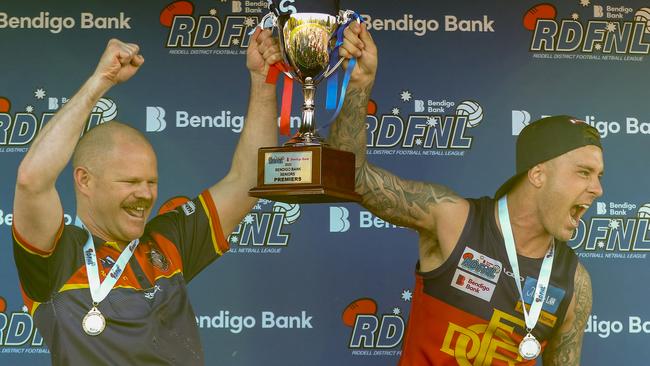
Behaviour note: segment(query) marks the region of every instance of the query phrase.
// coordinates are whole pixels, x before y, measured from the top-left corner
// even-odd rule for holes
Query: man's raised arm
[[[276,86],[265,82],[269,66],[281,59],[277,42],[273,39],[269,30],[262,31],[258,29],[253,36],[247,52],[247,66],[250,72],[251,82],[248,108],[244,127],[233,157],[229,173],[219,182],[213,186],[209,190],[217,204],[223,232],[228,235],[249,211],[253,206],[257,199],[248,196],[248,190],[256,184],[257,178],[257,154],[260,147],[277,145],[277,111]]]
[[[357,57],[357,65],[353,71],[343,107],[340,114],[330,129],[328,143],[333,147],[356,153],[356,192],[362,195],[362,205],[387,222],[416,229],[426,239],[420,241],[420,259],[424,260],[441,245],[452,248],[459,235],[468,211],[468,203],[446,187],[440,185],[403,179],[385,170],[368,163],[366,159],[366,125],[367,107],[377,68],[377,48],[365,26],[354,23],[345,30],[345,41],[339,53],[346,58]],[[449,229],[442,232],[440,226]]]
[[[56,180],[69,161],[72,155],[94,105],[115,84],[126,81],[135,74],[144,61],[137,45],[124,43],[113,38],[108,44],[93,74],[73,97],[66,103],[46,125],[38,135],[18,168],[14,200],[14,230],[26,241],[36,248],[46,253],[53,249],[57,232],[62,223],[63,211],[59,195],[55,186]]]

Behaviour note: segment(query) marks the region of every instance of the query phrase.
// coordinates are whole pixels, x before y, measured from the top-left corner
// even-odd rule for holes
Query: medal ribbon
[[[85,229],[88,234],[88,238],[83,248],[84,258],[91,295],[94,306],[102,301],[107,296],[114,286],[135,250],[139,243],[139,239],[135,239],[128,244],[122,252],[117,260],[113,265],[107,276],[105,277],[104,281],[100,283],[96,253],[92,236],[90,232],[83,224],[77,216],[75,221],[75,225]]]
[[[512,271],[522,303],[522,308],[527,330],[530,333],[537,323],[546,295],[552,269],[555,247],[555,241],[552,242],[543,260],[532,301],[531,300],[530,311],[526,310],[525,302],[521,285],[519,268],[514,238],[512,233],[512,229],[509,217],[506,195],[498,200],[498,211],[502,234],[504,238],[505,245]]]

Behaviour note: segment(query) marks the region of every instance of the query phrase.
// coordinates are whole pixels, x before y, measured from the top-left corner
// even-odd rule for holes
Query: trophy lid
[[[324,13],[336,16],[339,12],[339,0],[268,0],[269,4],[269,9],[277,16],[290,14],[293,13]]]

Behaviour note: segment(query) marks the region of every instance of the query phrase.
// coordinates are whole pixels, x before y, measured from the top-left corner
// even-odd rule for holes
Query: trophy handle
[[[341,27],[342,26],[346,25],[352,21],[356,21],[359,25],[361,23],[361,19],[354,11],[350,10],[340,10],[339,15],[337,15],[337,20]],[[323,73],[321,78],[317,81],[319,81],[323,78],[327,78],[339,68],[342,64],[345,59],[344,57],[339,57],[339,59],[333,67],[328,66],[328,69]]]

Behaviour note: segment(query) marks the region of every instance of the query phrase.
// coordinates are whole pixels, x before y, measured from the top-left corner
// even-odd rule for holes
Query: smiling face
[[[108,154],[103,162],[99,172],[90,172],[94,177],[88,191],[89,212],[97,229],[106,236],[107,241],[128,242],[139,237],[143,234],[145,225],[157,197],[157,184],[158,178],[156,157],[150,146],[131,142],[118,142]]]
[[[593,145],[588,145],[570,151],[542,164],[542,183],[537,197],[539,217],[545,229],[556,238],[567,242],[572,236],[574,231],[578,226],[580,219],[595,199],[601,196],[603,192],[600,180],[603,173],[603,161],[601,148]]]
[[[98,126],[96,131],[80,141],[73,160],[79,215],[92,233],[107,241],[126,243],[143,235],[145,225],[157,197],[157,186],[158,178],[156,157],[152,147],[139,132],[125,125],[115,124],[111,126]]]

